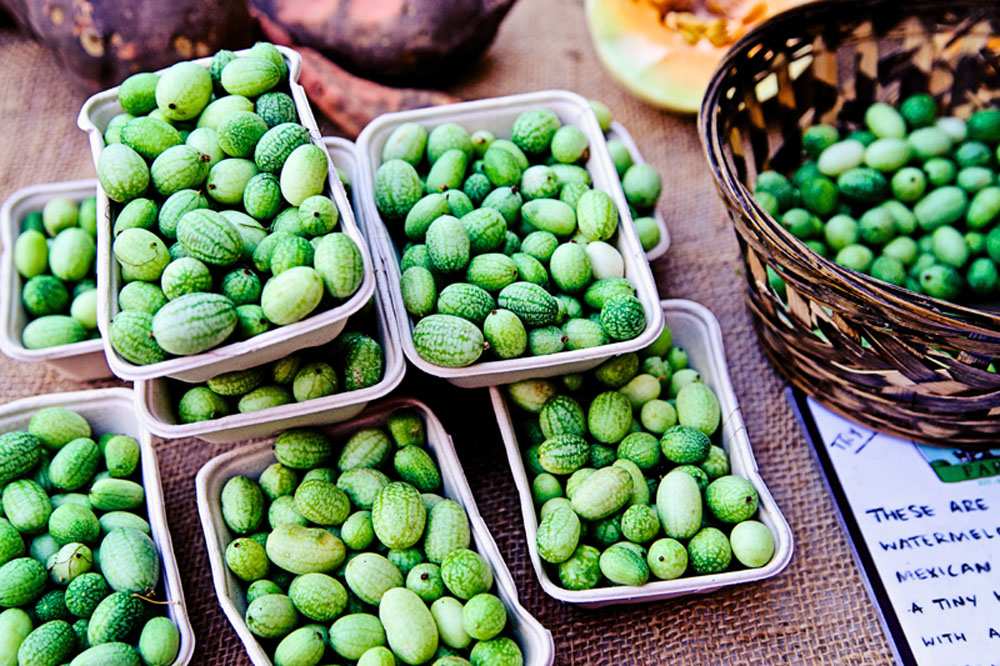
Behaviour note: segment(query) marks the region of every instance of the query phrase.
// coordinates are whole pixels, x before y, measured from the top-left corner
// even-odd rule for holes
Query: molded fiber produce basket
[[[20,297],[24,281],[14,266],[14,246],[20,231],[20,223],[29,212],[41,209],[47,201],[55,197],[66,197],[79,202],[96,194],[97,181],[92,179],[32,185],[16,191],[0,206],[0,239],[3,255],[0,261],[0,349],[7,356],[21,362],[45,362],[67,377],[81,381],[86,381],[113,376],[105,357],[103,345],[100,339],[89,339],[77,343],[42,349],[27,349],[22,342],[22,332],[29,320]]]
[[[719,192],[736,229],[746,268],[748,299],[760,341],[773,364],[791,383],[834,411],[877,430],[940,445],[989,448],[1000,438],[1000,376],[988,367],[1000,354],[1000,316],[995,303],[985,307],[950,303],[885,283],[842,267],[815,254],[764,211],[751,194],[758,173],[769,168],[786,172],[800,164],[802,129],[818,122],[862,126],[865,109],[877,100],[895,103],[916,92],[928,92],[936,98],[941,114],[965,117],[978,108],[995,106],[1000,85],[1000,4],[991,0],[913,0],[904,3],[885,0],[816,1],[774,16],[735,44],[715,74],[704,99],[699,119],[700,136]],[[787,286],[783,300],[768,284],[767,268],[775,270]]]
[[[650,602],[686,595],[709,593],[724,587],[762,580],[779,574],[790,562],[793,551],[793,533],[760,475],[728,372],[721,331],[717,319],[706,307],[692,301],[676,299],[661,301],[667,327],[672,331],[674,343],[687,351],[691,367],[700,373],[704,381],[717,395],[722,411],[721,444],[729,454],[732,473],[747,478],[759,493],[759,520],[769,527],[774,537],[775,553],[767,565],[754,569],[737,569],[716,574],[688,576],[665,581],[653,577],[643,586],[613,586],[577,591],[564,589],[550,576],[539,556],[535,540],[538,524],[529,478],[522,459],[523,449],[517,438],[513,418],[502,387],[490,387],[491,398],[519,496],[529,554],[536,575],[545,593],[561,601],[589,607]]]
[[[375,290],[374,265],[342,186],[331,163],[326,194],[334,199],[340,214],[339,230],[348,234],[357,244],[363,257],[364,279],[358,290],[350,299],[331,309],[315,313],[299,322],[279,327],[244,341],[228,343],[196,355],[173,357],[161,362],[144,366],[132,364],[118,355],[105,337],[111,320],[118,311],[117,296],[120,285],[120,269],[112,254],[110,202],[102,188],[98,188],[97,204],[98,224],[98,323],[105,340],[104,346],[111,368],[117,376],[129,380],[144,380],[165,376],[189,382],[200,382],[222,373],[245,367],[250,357],[256,365],[281,358],[302,347],[317,346],[333,340],[342,332],[348,317],[368,302]],[[84,103],[78,118],[78,127],[87,132],[95,165],[104,146],[103,130],[114,115],[122,112],[117,100],[117,87],[93,95]],[[278,46],[288,64],[289,93],[295,102],[301,124],[308,129],[315,144],[323,147],[322,140],[304,91],[298,83],[301,66],[300,56],[293,50]],[[204,65],[209,64],[211,57],[192,61]]]
[[[188,424],[177,424],[175,402],[179,397],[170,390],[170,380],[163,378],[135,382],[136,405],[144,423],[154,434],[168,439],[194,437],[215,443],[225,443],[269,436],[287,429],[341,421],[352,418],[362,411],[369,401],[383,397],[397,387],[404,377],[406,365],[398,339],[398,331],[384,277],[383,260],[373,244],[371,250],[376,269],[375,311],[379,338],[385,355],[383,378],[376,384],[366,388],[244,414],[236,413],[222,418]],[[344,139],[326,137],[323,142],[335,165],[349,175],[355,172],[354,144]],[[361,231],[369,241],[367,230],[362,224]]]
[[[657,290],[648,262],[639,242],[618,178],[606,146],[605,138],[588,103],[577,94],[557,89],[474,101],[382,115],[371,122],[358,137],[359,183],[354,184],[362,196],[362,212],[369,227],[381,235],[382,247],[394,307],[400,326],[400,339],[407,358],[422,371],[464,388],[474,388],[514,382],[529,377],[548,376],[582,371],[596,366],[609,356],[637,350],[649,345],[663,328]],[[594,188],[603,190],[613,198],[619,213],[619,224],[615,244],[624,259],[626,277],[632,281],[645,310],[647,327],[637,338],[592,348],[540,356],[526,356],[518,359],[481,361],[462,368],[446,368],[429,363],[418,355],[412,337],[413,322],[404,307],[400,287],[399,254],[375,205],[373,192],[375,172],[380,164],[382,148],[394,128],[406,122],[416,122],[429,128],[447,122],[457,122],[470,131],[487,128],[499,137],[508,137],[515,119],[520,113],[540,107],[550,108],[564,124],[577,125],[588,136],[590,153],[586,166],[591,175]]]
[[[660,231],[660,241],[645,253],[648,260],[653,261],[664,255],[669,249],[671,242],[669,231],[665,219],[657,203],[650,216],[654,218]],[[629,131],[620,123],[614,120],[606,136],[608,140],[617,139],[621,141],[628,150],[634,163],[639,164],[646,162]]]
[[[382,425],[392,412],[402,408],[416,409],[425,420],[429,451],[434,455],[440,469],[444,487],[443,495],[457,501],[464,506],[469,518],[472,534],[473,548],[485,558],[493,569],[498,594],[507,608],[510,626],[522,650],[525,666],[550,666],[556,661],[553,637],[519,602],[516,585],[485,523],[479,514],[472,493],[458,459],[451,439],[443,425],[425,404],[412,398],[393,398],[374,404],[355,420],[323,429],[336,442],[360,428]],[[220,500],[223,486],[230,477],[241,474],[256,478],[274,459],[270,441],[263,441],[240,448],[212,459],[198,473],[196,481],[199,513],[205,535],[215,588],[221,607],[244,644],[251,662],[257,666],[271,666],[270,658],[245,623],[246,602],[238,580],[226,567],[223,553],[232,536],[221,515]]]
[[[167,523],[162,486],[151,436],[138,421],[133,406],[132,392],[122,387],[50,394],[22,399],[0,406],[0,432],[26,428],[31,417],[38,410],[51,407],[63,407],[77,412],[86,419],[96,433],[128,434],[139,442],[141,455],[140,466],[146,501],[147,518],[151,528],[151,536],[157,547],[161,560],[161,585],[156,589],[163,594],[164,605],[158,608],[172,620],[179,630],[180,638],[179,652],[172,666],[183,666],[191,662],[194,655],[195,637],[189,620],[178,568]]]

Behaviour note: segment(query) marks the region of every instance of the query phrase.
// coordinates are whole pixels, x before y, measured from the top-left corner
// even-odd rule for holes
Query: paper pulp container
[[[373,405],[355,420],[323,429],[335,440],[342,440],[357,429],[381,425],[393,411],[404,407],[418,410],[425,420],[428,442],[427,447],[434,456],[440,468],[444,488],[443,495],[457,501],[464,506],[469,518],[472,534],[473,548],[488,561],[493,570],[498,594],[507,608],[510,627],[523,652],[525,666],[550,666],[555,661],[554,644],[551,634],[520,605],[515,584],[484,521],[479,514],[472,494],[457,457],[453,443],[443,425],[424,403],[410,398],[394,398]],[[274,459],[271,441],[263,441],[240,448],[212,459],[199,471],[196,481],[199,513],[205,534],[215,588],[221,607],[244,644],[251,661],[257,666],[271,665],[270,658],[245,623],[244,616],[247,604],[239,581],[227,568],[224,561],[224,550],[234,536],[223,521],[220,505],[222,488],[228,479],[236,475],[245,475],[255,479]]]
[[[709,593],[723,587],[761,580],[775,576],[787,566],[792,557],[793,535],[785,519],[760,476],[735,395],[730,382],[720,327],[714,315],[706,308],[694,302],[680,299],[662,301],[663,312],[675,344],[683,347],[688,352],[691,367],[696,369],[718,397],[722,411],[721,441],[730,458],[732,473],[747,478],[759,492],[759,520],[769,527],[774,537],[776,551],[768,564],[760,568],[735,570],[711,575],[689,576],[667,581],[652,579],[644,586],[616,586],[577,591],[564,589],[550,577],[539,556],[535,542],[538,523],[529,478],[525,468],[511,413],[502,388],[491,387],[491,397],[512,472],[518,491],[530,558],[537,577],[545,592],[559,600],[588,607],[656,601],[685,595]]]
[[[382,259],[372,247],[372,254],[377,273],[375,301],[377,335],[385,354],[383,377],[379,383],[366,388],[244,414],[237,413],[222,418],[188,424],[178,423],[176,415],[176,391],[171,391],[170,380],[163,378],[135,381],[135,394],[138,411],[146,427],[157,436],[169,439],[196,437],[212,443],[226,443],[269,436],[287,429],[341,421],[352,418],[362,411],[369,401],[385,396],[398,386],[405,374],[406,364],[398,338],[398,330],[383,277]],[[351,175],[355,168],[353,143],[344,139],[324,138],[323,142],[335,165]],[[254,361],[243,367],[254,367],[260,364]],[[362,234],[368,235],[362,226]]]
[[[29,319],[20,297],[24,281],[14,266],[14,245],[19,234],[21,221],[31,211],[41,210],[51,198],[65,197],[79,202],[96,194],[97,180],[88,179],[33,185],[17,190],[0,206],[0,241],[2,245],[2,261],[0,265],[0,349],[6,356],[22,362],[45,362],[67,377],[77,380],[86,381],[112,376],[100,339],[89,339],[77,343],[42,349],[26,349],[22,343],[21,334]]]
[[[151,536],[160,554],[161,565],[162,600],[166,602],[162,608],[179,630],[180,646],[174,666],[183,666],[191,661],[194,653],[195,639],[187,611],[176,558],[167,524],[162,486],[151,436],[140,424],[134,411],[131,391],[123,388],[111,388],[49,394],[22,399],[0,406],[0,431],[25,430],[32,415],[41,409],[52,407],[65,407],[81,414],[97,433],[110,432],[132,436],[139,442],[141,455],[141,481],[145,491],[147,518],[151,528]]]
[[[608,140],[617,139],[621,141],[630,153],[634,164],[646,163],[630,133],[621,123],[614,121],[606,136]],[[658,207],[655,207],[651,215],[655,220],[660,231],[660,240],[655,246],[645,253],[648,260],[653,261],[666,253],[670,246],[671,241],[666,222]]]
[[[349,316],[359,310],[371,297],[375,288],[373,263],[359,229],[343,188],[330,164],[327,194],[333,198],[340,212],[339,230],[348,234],[357,244],[363,257],[364,279],[357,292],[349,299],[336,307],[313,315],[299,322],[277,328],[247,340],[226,344],[196,355],[176,357],[154,364],[136,366],[118,355],[107,339],[107,331],[111,320],[118,311],[117,296],[121,283],[120,269],[112,254],[111,202],[100,186],[97,192],[98,237],[97,260],[99,293],[98,302],[98,323],[105,340],[104,347],[113,373],[126,380],[144,380],[165,376],[189,382],[200,382],[222,373],[245,367],[248,357],[257,365],[281,358],[302,347],[317,346],[333,340],[342,332]],[[78,126],[88,133],[95,166],[104,147],[103,132],[109,121],[122,110],[117,101],[117,87],[95,94],[84,103],[78,118]],[[290,48],[278,47],[289,64],[289,92],[295,102],[301,124],[309,130],[314,142],[322,147],[321,137],[304,91],[298,83],[301,65],[300,56]],[[211,58],[202,58],[192,61],[207,66]]]
[[[552,90],[475,101],[383,115],[372,121],[358,138],[359,182],[354,186],[361,194],[362,213],[369,228],[380,233],[387,274],[404,353],[413,364],[428,374],[445,379],[461,387],[470,388],[509,383],[532,377],[550,376],[583,371],[594,367],[610,356],[640,349],[654,341],[662,328],[662,317],[656,285],[634,228],[615,169],[607,151],[605,139],[586,100],[572,92]],[[446,122],[457,122],[470,130],[487,129],[502,137],[509,136],[515,119],[520,113],[543,106],[556,113],[562,122],[578,126],[589,138],[590,156],[585,166],[591,174],[594,188],[603,190],[614,199],[620,219],[615,245],[624,258],[626,275],[636,287],[637,297],[643,304],[647,321],[647,329],[637,338],[594,348],[507,360],[483,361],[464,368],[447,368],[431,364],[420,357],[414,346],[412,336],[413,321],[405,310],[399,285],[399,255],[377,210],[373,196],[375,172],[380,164],[382,148],[392,131],[402,123],[415,122],[430,128]]]

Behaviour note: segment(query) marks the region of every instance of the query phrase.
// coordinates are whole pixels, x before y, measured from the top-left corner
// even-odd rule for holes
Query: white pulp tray
[[[357,152],[359,164],[358,177],[353,189],[360,193],[363,216],[369,229],[380,234],[387,278],[400,331],[400,339],[407,358],[416,366],[428,374],[445,379],[460,387],[471,388],[510,383],[531,377],[551,376],[583,371],[594,367],[610,356],[638,350],[654,341],[662,329],[662,314],[655,282],[637,236],[618,178],[606,146],[606,141],[586,100],[572,92],[552,90],[475,101],[382,115],[371,122],[358,137]],[[549,108],[565,123],[576,125],[588,136],[591,154],[586,165],[595,187],[609,194],[617,205],[620,221],[614,243],[624,259],[626,276],[635,286],[646,315],[647,329],[637,338],[593,348],[506,360],[482,361],[463,368],[446,368],[429,363],[420,357],[413,344],[412,333],[413,323],[404,307],[400,287],[399,255],[375,205],[373,193],[375,172],[380,164],[382,148],[394,128],[406,122],[417,122],[429,128],[445,122],[457,122],[470,130],[487,129],[502,137],[509,136],[514,120],[520,113],[541,107]]]
[[[531,484],[522,460],[522,448],[518,442],[513,420],[502,388],[490,388],[491,397],[520,500],[530,558],[537,577],[544,591],[558,600],[588,607],[649,602],[686,595],[708,593],[723,587],[757,581],[775,576],[787,566],[792,557],[793,535],[785,519],[760,476],[735,395],[730,382],[721,332],[717,319],[706,307],[691,301],[676,299],[661,301],[666,323],[672,332],[674,343],[687,351],[691,366],[700,373],[704,382],[714,390],[720,402],[722,414],[722,445],[729,455],[732,473],[747,478],[759,493],[759,520],[769,527],[774,537],[775,552],[770,562],[761,568],[742,569],[707,575],[684,577],[667,581],[652,579],[644,586],[613,586],[577,591],[563,589],[549,575],[537,551],[536,538],[538,522],[531,491]]]
[[[499,596],[507,608],[510,627],[522,650],[525,666],[550,666],[555,662],[554,644],[551,634],[520,605],[515,584],[492,537],[478,512],[475,501],[456,455],[453,443],[443,425],[424,403],[411,398],[394,398],[373,405],[356,420],[323,429],[336,441],[340,441],[356,429],[382,425],[391,413],[404,407],[419,411],[425,422],[429,450],[434,456],[440,469],[444,488],[443,495],[456,500],[463,505],[469,517],[474,549],[487,560],[493,570]],[[214,458],[201,468],[196,479],[198,508],[205,535],[215,588],[221,606],[245,646],[251,662],[257,666],[270,666],[272,662],[258,640],[249,630],[244,619],[246,602],[238,580],[227,568],[224,561],[225,548],[233,537],[222,518],[220,504],[222,488],[228,479],[236,475],[245,475],[255,479],[274,459],[271,441],[263,441],[240,448]]]
[[[56,197],[65,197],[79,202],[96,194],[97,180],[88,179],[33,185],[17,190],[0,206],[0,239],[3,255],[0,265],[0,348],[6,356],[22,362],[45,362],[69,378],[85,381],[112,376],[104,354],[103,345],[100,339],[90,339],[71,344],[41,349],[27,349],[22,342],[22,332],[29,320],[20,297],[23,281],[14,264],[14,246],[20,231],[20,223],[29,212],[42,209],[49,200]]]
[[[133,436],[140,444],[142,484],[145,490],[147,518],[151,528],[151,536],[157,547],[162,563],[161,572],[166,614],[179,629],[180,645],[174,666],[184,666],[190,662],[194,654],[195,637],[188,616],[178,568],[167,523],[162,486],[151,436],[140,424],[134,411],[131,391],[123,388],[110,388],[42,395],[19,400],[0,406],[0,431],[26,429],[31,416],[40,409],[51,407],[64,407],[77,412],[86,419],[96,433],[108,432]]]
[[[344,329],[348,317],[366,304],[374,292],[375,282],[373,263],[342,186],[331,163],[329,170],[327,195],[333,198],[340,213],[340,229],[354,240],[363,256],[364,278],[357,292],[348,300],[334,308],[316,313],[301,321],[274,329],[244,341],[229,343],[196,355],[175,357],[149,365],[132,364],[117,354],[107,339],[107,331],[111,320],[118,311],[117,298],[121,280],[119,267],[112,254],[111,202],[98,183],[97,196],[98,234],[98,322],[110,366],[116,375],[127,380],[143,380],[166,376],[193,383],[201,382],[222,373],[258,365],[281,358],[300,348],[320,345],[335,339]],[[78,117],[78,126],[88,133],[95,168],[104,146],[103,130],[114,116],[122,112],[117,100],[117,87],[93,95],[85,102]],[[315,144],[322,146],[321,137],[304,91],[298,82],[301,66],[300,56],[293,50],[278,46],[288,64],[288,84],[301,124],[308,129]],[[207,66],[212,58],[202,58],[192,61]]]
[[[237,413],[222,418],[187,424],[177,423],[175,396],[170,389],[170,379],[160,378],[135,382],[135,392],[138,411],[146,427],[157,436],[169,439],[196,437],[212,443],[227,443],[269,436],[287,429],[335,422],[351,419],[363,410],[369,401],[385,396],[398,386],[405,374],[406,364],[398,339],[398,331],[387,290],[382,279],[376,279],[375,308],[378,338],[383,348],[385,359],[382,379],[375,385],[354,391],[338,393],[325,397],[243,414]],[[343,139],[323,138],[323,142],[336,166],[350,174],[355,170],[353,143]],[[383,274],[382,259],[375,247],[371,247],[377,274]],[[362,233],[369,236],[363,226]]]
[[[619,139],[628,150],[632,158],[633,163],[640,164],[646,162],[630,133],[621,123],[614,121],[607,134],[607,139]],[[660,231],[660,240],[655,246],[646,252],[646,256],[649,261],[653,261],[666,253],[670,246],[671,241],[666,222],[657,205],[650,215],[655,219]]]

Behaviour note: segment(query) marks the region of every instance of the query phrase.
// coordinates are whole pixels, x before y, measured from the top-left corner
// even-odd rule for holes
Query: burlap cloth
[[[637,140],[646,157],[664,173],[665,186],[661,204],[673,237],[672,249],[655,267],[661,295],[694,299],[710,307],[722,322],[731,374],[762,474],[795,534],[795,555],[787,571],[769,581],[667,602],[586,611],[562,604],[544,595],[530,567],[516,495],[485,390],[463,391],[420,379],[412,368],[399,393],[419,391],[451,430],[482,512],[519,586],[521,602],[555,635],[558,664],[616,664],[887,663],[892,658],[814,463],[782,393],[783,385],[760,352],[745,305],[737,245],[719,204],[701,153],[694,122],[659,113],[626,96],[600,67],[589,42],[580,0],[522,0],[506,21],[485,63],[453,93],[468,98],[561,87],[604,100]],[[28,184],[92,176],[88,145],[75,123],[84,94],[69,87],[49,53],[9,30],[0,31],[0,197]],[[188,440],[157,443],[170,523],[197,643],[195,664],[248,664],[239,640],[219,610],[213,589],[195,504],[194,477],[200,466],[227,447]],[[0,401],[88,386],[67,381],[40,365],[23,365],[0,358]]]

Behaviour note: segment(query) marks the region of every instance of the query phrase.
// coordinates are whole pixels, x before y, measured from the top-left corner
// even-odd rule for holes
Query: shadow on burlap
[[[673,247],[654,267],[662,296],[690,298],[711,307],[722,323],[733,380],[761,471],[795,533],[795,556],[787,571],[770,581],[673,601],[586,611],[548,599],[536,582],[528,559],[518,503],[485,390],[462,392],[420,377],[413,369],[400,391],[425,396],[452,432],[482,512],[519,586],[521,601],[556,636],[557,664],[888,663],[891,656],[813,462],[781,392],[783,384],[767,364],[757,344],[743,300],[743,279],[735,239],[725,220],[702,157],[694,123],[657,112],[626,96],[600,67],[589,44],[580,0],[522,1],[510,15],[485,63],[453,93],[468,98],[559,87],[604,100],[634,135],[644,154],[666,176],[661,208],[671,228]],[[86,140],[74,123],[84,94],[66,87],[53,58],[39,47],[7,30],[0,32],[0,81],[4,142],[0,157],[0,197],[31,183],[91,176],[93,172]],[[198,644],[195,664],[247,663],[239,641],[216,605],[195,503],[194,478],[199,466],[228,447],[185,440],[157,443],[170,524]],[[42,368],[0,360],[1,401],[83,387]]]

